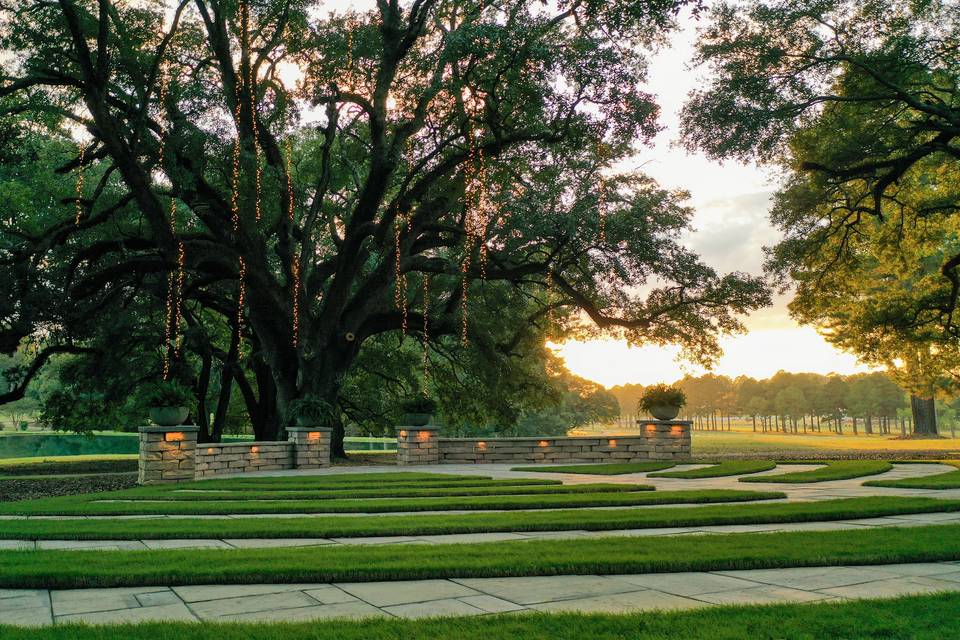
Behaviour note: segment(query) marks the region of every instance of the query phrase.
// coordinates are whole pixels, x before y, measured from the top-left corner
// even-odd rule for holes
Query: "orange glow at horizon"
[[[857,360],[855,356],[836,350],[810,327],[755,330],[741,336],[728,336],[720,339],[724,352],[712,373],[735,377],[745,375],[758,379],[768,378],[779,371],[849,374],[873,370]],[[608,387],[632,383],[647,385],[662,382],[673,383],[688,374],[696,376],[707,372],[702,367],[678,360],[679,348],[674,346],[662,347],[651,345],[630,348],[623,340],[599,339],[585,342],[573,341],[547,345],[561,358],[572,373]]]

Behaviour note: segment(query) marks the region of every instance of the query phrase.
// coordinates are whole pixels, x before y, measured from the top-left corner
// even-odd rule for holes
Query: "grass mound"
[[[708,467],[696,469],[667,472],[651,473],[648,477],[656,477],[690,479],[694,479],[749,474],[765,471],[775,468],[776,463],[772,461],[758,460],[732,460],[718,463]]]
[[[552,466],[533,466],[513,467],[511,471],[527,471],[551,473],[591,474],[602,475],[617,475],[658,471],[676,466],[676,462],[654,461],[647,462],[588,464],[558,465]]]
[[[702,490],[704,491],[623,492],[541,495],[501,495],[462,497],[391,498],[306,500],[273,500],[143,501],[121,501],[123,492],[63,497],[11,503],[0,505],[0,514],[21,515],[216,515],[294,513],[391,513],[425,511],[514,510],[599,507],[737,502],[785,498],[783,493],[730,490]]]
[[[452,514],[431,514],[294,518],[272,517],[232,519],[226,531],[223,520],[198,518],[150,519],[54,519],[0,520],[0,539],[54,540],[58,539],[103,540],[238,538],[328,538],[372,536],[406,536],[523,531],[566,531],[575,530],[608,531],[624,529],[829,521],[922,513],[960,511],[960,500],[941,500],[930,498],[862,497],[808,502],[762,502],[703,506],[605,510],[583,509]]]
[[[204,584],[254,584],[375,581],[445,578],[555,575],[603,575],[817,566],[834,566],[953,561],[960,559],[960,525],[884,528],[815,532],[742,533],[702,536],[693,541],[687,536],[663,536],[653,544],[648,538],[636,537],[435,545],[426,550],[420,545],[371,545],[257,549],[254,554],[246,550],[69,551],[48,550],[4,552],[0,557],[0,588],[73,588]]]
[[[944,490],[960,488],[960,461],[941,461],[946,464],[959,468],[955,471],[950,471],[930,476],[892,480],[877,480],[864,482],[864,486],[872,486],[894,488],[919,489]]]
[[[889,471],[893,468],[892,464],[886,461],[874,460],[842,460],[840,461],[797,461],[792,464],[823,464],[823,467],[811,470],[772,475],[740,478],[739,482],[786,483],[810,483],[849,479],[859,477],[879,474]]]

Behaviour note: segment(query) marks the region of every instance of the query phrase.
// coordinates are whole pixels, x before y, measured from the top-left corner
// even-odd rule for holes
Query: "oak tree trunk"
[[[913,434],[923,436],[934,436],[938,434],[937,425],[937,419],[935,406],[935,402],[933,398],[921,398],[915,395],[911,395],[911,410],[913,418]]]

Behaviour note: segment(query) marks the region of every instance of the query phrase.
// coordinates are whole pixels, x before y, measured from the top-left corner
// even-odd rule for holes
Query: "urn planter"
[[[405,416],[405,422],[407,426],[424,426],[429,424],[432,418],[432,414],[426,413],[407,413]]]
[[[660,420],[672,420],[676,418],[680,411],[680,406],[664,405],[655,405],[650,407],[649,412],[656,418]]]
[[[175,426],[183,424],[186,420],[189,414],[189,409],[185,407],[171,407],[150,407],[148,410],[149,416],[152,422],[159,426]]]

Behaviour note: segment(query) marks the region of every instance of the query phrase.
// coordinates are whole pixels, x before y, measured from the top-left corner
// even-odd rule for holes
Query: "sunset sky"
[[[643,151],[629,168],[640,168],[665,186],[689,190],[695,211],[695,232],[687,236],[685,244],[701,255],[707,264],[722,272],[737,270],[758,274],[762,272],[763,246],[777,242],[778,234],[767,221],[768,202],[777,185],[769,174],[760,168],[731,162],[716,163],[698,154],[690,154],[678,146],[678,113],[689,91],[694,88],[704,71],[690,69],[697,24],[686,18],[683,30],[672,38],[671,48],[660,52],[652,61],[647,90],[655,94],[662,109],[661,124],[665,127],[654,147]],[[744,374],[759,378],[771,376],[779,370],[845,374],[869,370],[850,355],[836,350],[810,327],[800,327],[790,318],[786,309],[789,296],[777,297],[775,304],[744,319],[750,333],[721,339],[725,354],[714,371],[733,376]],[[620,341],[602,340],[584,343],[570,342],[556,348],[572,372],[608,386],[632,382],[644,384],[677,379],[687,372],[697,374],[703,370],[675,361],[677,349],[652,347],[631,349]]]

